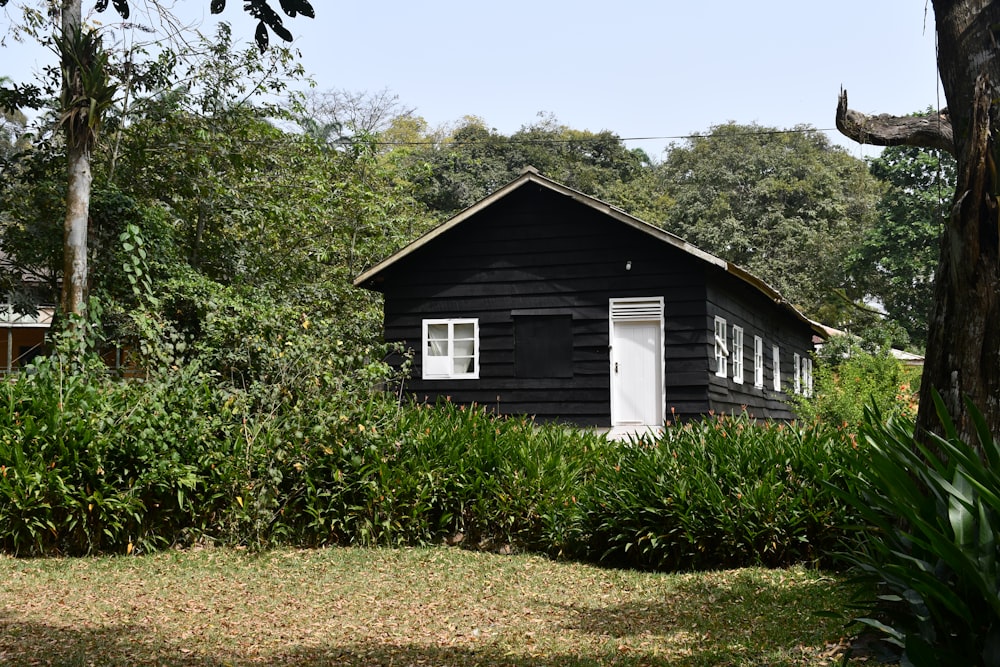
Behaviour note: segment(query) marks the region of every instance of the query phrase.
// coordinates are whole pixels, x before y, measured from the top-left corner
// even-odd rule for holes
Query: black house
[[[384,294],[384,332],[386,341],[401,341],[415,352],[413,372],[406,388],[420,399],[434,400],[445,395],[457,403],[478,403],[504,414],[524,414],[583,425],[634,428],[706,414],[747,411],[760,418],[792,419],[788,395],[811,392],[813,336],[823,332],[765,283],[746,272],[620,210],[546,178],[530,167],[518,178],[357,277],[355,284]]]

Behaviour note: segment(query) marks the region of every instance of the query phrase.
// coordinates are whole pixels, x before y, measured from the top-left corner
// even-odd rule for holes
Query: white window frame
[[[725,319],[717,315],[714,320],[714,337],[716,368],[715,375],[724,378],[728,376],[728,358],[730,354],[727,342],[727,323]]]
[[[793,391],[796,395],[801,394],[802,387],[801,378],[801,356],[797,353],[793,353]]]
[[[742,327],[735,325],[732,328],[732,357],[733,381],[738,384],[743,384],[744,380],[744,332]]]
[[[773,387],[774,391],[781,391],[780,351],[780,347],[777,345],[773,345],[772,350],[772,361]]]
[[[424,319],[422,325],[422,378],[426,380],[445,379],[478,379],[479,375],[480,335],[478,318],[448,318],[444,319]],[[472,356],[473,366],[472,371],[464,372],[455,372],[454,367],[456,346],[455,329],[456,325],[466,325],[471,323],[474,327]],[[448,361],[437,364],[429,363],[430,349],[429,330],[432,325],[447,325],[447,345],[446,354],[433,356]],[[435,369],[434,365],[446,366],[446,370]]]
[[[754,386],[757,388],[763,388],[764,384],[764,363],[763,340],[761,336],[755,334],[754,339]]]
[[[807,356],[803,358],[802,364],[803,384],[804,395],[807,397],[812,397],[813,393],[813,361],[811,357]]]

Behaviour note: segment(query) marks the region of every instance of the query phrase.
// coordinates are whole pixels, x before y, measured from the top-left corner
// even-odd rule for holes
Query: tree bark
[[[842,90],[838,100],[836,119],[836,126],[841,133],[859,143],[881,146],[911,146],[942,149],[953,155],[955,150],[950,116],[947,108],[939,113],[899,117],[884,114],[870,116],[848,108],[847,91]]]
[[[996,100],[1000,81],[1000,53],[993,27],[1000,24],[1000,4],[975,0],[934,0],[939,48],[938,67],[953,121],[958,174],[956,192],[942,238],[941,258],[936,276],[935,306],[930,320],[928,345],[917,425],[930,430],[935,423],[931,389],[939,391],[963,438],[974,443],[974,426],[964,403],[966,397],[983,413],[993,437],[1000,437],[1000,236],[998,226],[997,144],[994,137],[1000,129]]]
[[[67,133],[68,181],[64,227],[64,263],[61,305],[64,314],[84,315],[86,311],[87,293],[87,247],[89,208],[92,181],[89,142],[86,138]],[[62,38],[67,40],[81,29],[81,0],[62,0]],[[75,88],[80,85],[77,65],[69,55],[64,52],[62,64],[64,105],[77,97]]]
[[[64,224],[64,257],[61,305],[64,314],[82,315],[86,313],[88,265],[87,248],[89,209],[92,179],[89,151],[78,147],[68,147],[68,185],[66,205],[66,218]]]
[[[938,38],[938,66],[949,109],[951,148],[941,145],[945,135],[943,130],[930,138],[909,125],[909,134],[900,141],[906,119],[866,116],[848,110],[844,93],[837,112],[838,126],[846,136],[886,146],[891,139],[911,145],[949,149],[957,159],[958,181],[950,214],[945,222],[939,264],[935,279],[935,302],[930,321],[917,424],[919,433],[942,432],[931,394],[936,389],[963,439],[976,444],[975,427],[966,405],[967,399],[982,413],[993,437],[1000,437],[1000,206],[1000,183],[997,176],[998,145],[994,138],[1000,130],[1000,112],[997,101],[1000,94],[1000,34],[993,29],[1000,24],[1000,4],[983,0],[933,0]]]

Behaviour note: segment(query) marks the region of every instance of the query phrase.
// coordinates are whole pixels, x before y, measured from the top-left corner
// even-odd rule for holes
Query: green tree
[[[844,258],[872,225],[881,188],[863,163],[829,142],[823,133],[804,126],[785,131],[768,127],[730,123],[711,128],[710,132],[669,147],[666,159],[657,168],[669,200],[663,227],[704,249],[738,265],[763,278],[797,306],[816,319],[838,326],[850,314],[851,305],[839,296],[848,285]]]
[[[7,160],[16,153],[27,148],[28,142],[25,134],[27,122],[27,116],[19,109],[7,109],[0,103],[0,173],[2,173]],[[10,78],[0,76],[0,87],[10,83]]]
[[[865,410],[874,405],[884,418],[904,416],[911,418],[916,414],[916,397],[920,369],[906,366],[892,355],[887,341],[869,338],[863,331],[861,336],[845,335],[831,337],[816,354],[813,375],[813,393],[809,396],[795,396],[796,412],[801,420],[819,420],[836,427],[844,427],[855,433],[863,426]]]
[[[641,151],[628,149],[618,137],[607,130],[597,133],[572,129],[559,123],[552,117],[543,115],[539,122],[525,126],[508,137],[488,127],[482,119],[468,116],[446,137],[429,136],[426,146],[406,148],[400,166],[402,173],[415,187],[417,199],[444,216],[455,214],[516,178],[526,166],[533,166],[547,176],[588,194],[602,198],[613,195],[622,184],[638,177],[649,164],[649,158]]]
[[[628,148],[616,134],[606,130],[595,132],[574,129],[558,122],[554,116],[540,113],[539,120],[520,129],[509,138],[513,153],[518,156],[515,164],[518,171],[528,165],[536,167],[544,174],[577,190],[605,199],[621,184],[633,182],[650,164],[650,158],[641,150]]]
[[[151,67],[159,79],[135,88],[161,90],[157,95],[134,98],[128,108],[108,115],[111,131],[95,144],[91,157],[94,179],[89,231],[90,286],[105,307],[102,320],[107,337],[130,340],[159,335],[184,346],[184,355],[197,355],[217,369],[240,369],[241,378],[262,372],[265,350],[279,350],[294,335],[313,335],[308,323],[325,322],[326,335],[345,342],[341,352],[360,350],[377,340],[381,315],[374,294],[351,286],[353,276],[422,230],[418,221],[427,217],[379,151],[373,137],[355,137],[349,144],[330,144],[286,128],[291,117],[286,103],[274,104],[250,93],[259,90],[271,91],[296,77],[297,66],[276,48],[235,50],[224,27],[214,42],[192,44],[192,53],[206,54],[200,62],[191,61],[191,52],[167,53]],[[59,225],[52,222],[66,192],[58,140],[36,144],[0,185],[1,241],[21,267],[48,266],[48,257],[56,257],[56,266],[47,273],[58,277]],[[143,247],[141,294],[132,289],[135,248]],[[182,80],[196,85],[165,85]]]
[[[468,116],[445,140],[407,151],[401,166],[415,188],[417,199],[444,218],[469,206],[511,180],[510,176],[514,169],[509,163],[508,144],[506,137],[487,127],[482,119]]]
[[[128,111],[113,154],[106,151],[98,156],[101,172],[110,181],[128,173],[128,183],[119,185],[141,201],[159,202],[174,218],[176,239],[188,264],[214,280],[226,283],[246,279],[252,263],[241,240],[251,227],[265,232],[270,228],[262,219],[272,207],[302,193],[282,192],[288,173],[299,173],[284,160],[303,160],[301,153],[313,144],[280,130],[267,119],[285,114],[285,108],[259,95],[262,91],[283,90],[284,85],[302,75],[289,52],[274,48],[263,54],[252,48],[236,49],[228,25],[219,27],[215,40],[163,59],[167,71],[160,75],[170,81],[193,80],[196,86],[176,86],[157,97],[136,101]],[[205,54],[192,62],[193,53]]]
[[[65,154],[63,147],[46,140],[35,144],[32,149],[9,164],[0,179],[0,250],[6,259],[0,267],[0,287],[5,293],[15,295],[15,300],[25,313],[40,303],[53,304],[59,303],[63,250],[60,220],[65,214],[66,187]]]
[[[849,270],[857,291],[867,300],[875,300],[884,308],[890,318],[904,329],[913,345],[922,349],[926,342],[928,318],[933,303],[933,287],[942,227],[954,189],[955,177],[955,161],[950,155],[940,150],[903,146],[885,148],[881,155],[870,162],[871,174],[889,185],[877,207],[878,214],[874,225],[865,236],[861,244],[849,258]]]
[[[294,113],[248,94],[247,90],[271,90],[297,76],[295,64],[273,49],[262,55],[256,49],[234,50],[228,29],[222,28],[213,45],[193,45],[195,51],[209,54],[196,67],[185,69],[185,75],[203,83],[193,87],[175,87],[165,94],[135,103],[116,141],[114,168],[117,189],[146,208],[164,211],[169,230],[140,227],[148,244],[169,246],[151,253],[154,257],[172,257],[170,266],[151,267],[162,276],[162,286],[155,288],[165,315],[187,335],[198,338],[205,322],[228,303],[258,301],[253,311],[260,316],[260,303],[338,317],[357,334],[374,335],[371,296],[349,286],[355,273],[401,243],[396,230],[408,228],[419,213],[382,164],[371,139],[355,138],[350,144],[332,143],[308,134],[282,130]],[[112,172],[111,154],[106,150],[95,158],[95,168],[102,179]],[[177,57],[170,65],[188,61],[186,57]],[[111,228],[109,239],[123,231]],[[252,326],[250,318],[239,326]]]
[[[104,115],[111,108],[118,89],[109,79],[108,56],[101,44],[101,37],[97,31],[82,25],[82,0],[62,0],[50,9],[60,17],[55,43],[60,56],[60,69],[62,81],[59,117],[65,140],[68,170],[63,247],[64,251],[61,306],[64,313],[82,314],[85,310],[88,280],[87,247],[89,208],[93,177],[91,172],[90,153],[98,136]],[[268,28],[287,42],[293,38],[267,0],[246,0],[243,8],[259,22],[254,37],[260,49],[265,50],[268,44]],[[315,13],[307,0],[280,0],[283,11],[290,16],[303,15],[312,17]],[[124,20],[130,16],[129,0],[112,0],[113,7]],[[214,14],[225,9],[225,0],[211,0],[210,8]],[[103,12],[108,7],[108,0],[96,0],[95,8]],[[5,94],[0,99],[5,107],[9,106],[11,97]],[[5,6],[9,0],[0,0],[0,7]]]

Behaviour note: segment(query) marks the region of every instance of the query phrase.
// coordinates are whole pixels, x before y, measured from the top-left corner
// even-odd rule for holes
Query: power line
[[[716,134],[712,133],[700,134],[622,137],[611,135],[614,140],[621,143],[636,141],[656,141],[695,140],[699,139],[724,140],[730,137],[765,136],[835,132],[837,128],[799,128],[779,130],[762,130]],[[403,141],[381,140],[377,138],[367,139],[351,136],[345,136],[326,142],[315,138],[316,143],[346,148],[367,145],[393,147],[436,147],[486,145],[487,140],[478,139],[458,140],[452,138]],[[599,136],[572,138],[524,138],[511,135],[490,135],[490,139],[498,139],[509,145],[559,145],[597,143],[603,139]],[[307,139],[309,135],[290,133],[282,137],[270,139],[241,139],[240,145],[273,146],[293,142],[297,139]],[[219,145],[210,141],[171,142],[162,148],[148,147],[144,150],[151,152],[164,152],[171,149],[197,147],[207,147]]]
[[[792,134],[806,134],[832,132],[840,132],[835,128],[821,128],[804,127],[788,129],[765,129],[749,131],[731,132],[722,134],[708,133],[697,133],[682,135],[641,136],[631,137],[622,137],[612,134],[613,138],[620,142],[665,140],[663,141],[706,139],[718,139],[727,137],[760,136]],[[509,143],[520,144],[561,144],[584,143],[598,141],[599,137],[557,139],[555,138],[533,139],[497,134],[490,138],[502,138]],[[375,145],[400,146],[470,145],[484,143],[480,140],[469,140],[465,141],[452,139],[409,141],[383,141],[376,139],[370,142]],[[355,142],[348,136],[340,142],[346,145],[365,142]]]

